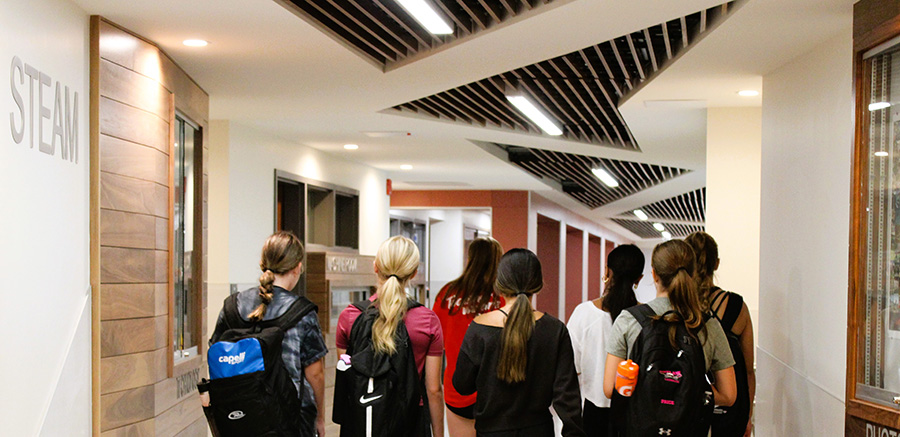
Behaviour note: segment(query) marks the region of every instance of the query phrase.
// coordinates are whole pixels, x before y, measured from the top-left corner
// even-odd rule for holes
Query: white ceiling
[[[89,13],[101,15],[157,43],[210,94],[211,119],[226,119],[387,171],[396,189],[429,187],[405,182],[464,182],[472,189],[526,189],[535,191],[625,235],[632,235],[604,217],[705,186],[706,106],[760,106],[761,97],[747,99],[735,95],[740,89],[762,89],[762,76],[850,26],[853,0],[750,0],[718,28],[620,108],[643,152],[633,152],[511,132],[381,113],[391,106],[573,51],[718,4],[725,0],[680,0],[672,3],[655,0],[558,0],[534,17],[484,33],[470,40],[387,73],[379,69],[272,0],[73,0]],[[695,172],[592,211],[520,170],[496,158],[468,140],[519,145],[686,168]],[[362,131],[410,131],[410,136],[378,138],[363,136]],[[197,37],[212,42],[206,49],[186,48],[180,41]],[[702,100],[694,103],[643,103],[658,100]],[[360,149],[349,153],[341,147],[348,143],[360,144]],[[399,164],[413,164],[414,170],[402,171]]]

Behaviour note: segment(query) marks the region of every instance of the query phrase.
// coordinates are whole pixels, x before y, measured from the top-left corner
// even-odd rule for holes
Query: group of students
[[[709,392],[710,419],[689,431],[659,427],[659,435],[706,435],[711,426],[713,436],[749,436],[754,383],[752,326],[747,308],[738,294],[720,290],[712,281],[719,263],[716,242],[703,232],[657,245],[650,261],[657,298],[640,306],[633,291],[643,278],[644,254],[634,245],[620,245],[608,254],[602,297],[578,305],[567,324],[532,307],[533,296],[544,287],[539,257],[525,248],[504,252],[497,240],[481,237],[470,244],[463,274],[442,288],[431,310],[406,297],[406,285],[418,273],[419,253],[415,243],[403,237],[392,237],[379,246],[374,265],[379,287],[368,301],[354,303],[341,312],[336,329],[337,363],[333,417],[341,426],[341,436],[443,436],[445,415],[450,436],[522,437],[555,435],[552,409],[561,424],[562,436],[657,435],[634,431],[634,422],[655,423],[655,406],[636,412],[637,394],[647,391],[658,361],[642,368],[633,399],[620,396],[615,386],[619,362],[639,356],[648,348],[647,326],[665,327],[676,360],[694,359],[714,384],[671,371],[659,372],[680,391],[688,383]],[[211,379],[215,362],[235,361],[237,342],[259,337],[263,352],[276,349],[259,333],[281,329],[280,361],[266,364],[285,367],[290,378],[294,405],[301,413],[291,415],[292,424],[269,434],[242,431],[244,435],[277,435],[324,436],[324,357],[327,352],[316,315],[306,299],[291,293],[302,272],[303,246],[294,235],[280,231],[266,240],[262,253],[260,286],[229,297],[219,317],[209,353]],[[206,407],[211,424],[243,422],[248,412],[217,404],[215,378]],[[236,378],[231,370],[217,372],[221,382]],[[255,369],[258,381],[272,381],[260,368]]]

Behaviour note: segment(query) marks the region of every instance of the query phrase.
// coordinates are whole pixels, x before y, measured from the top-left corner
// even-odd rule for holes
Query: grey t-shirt
[[[732,367],[735,363],[725,334],[719,322],[712,316],[706,323],[706,329],[700,331],[699,336],[704,352],[707,371],[717,371]],[[632,314],[626,311],[622,311],[613,324],[606,341],[606,349],[608,353],[618,357],[628,358],[634,343],[641,331],[641,327]],[[674,309],[668,297],[659,297],[647,303],[658,315]]]

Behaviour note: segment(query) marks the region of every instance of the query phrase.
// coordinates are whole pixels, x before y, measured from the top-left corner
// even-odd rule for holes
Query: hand
[[[749,420],[744,434],[744,437],[751,437],[753,428],[753,421],[751,420]]]
[[[318,437],[325,437],[325,424],[324,419],[321,415],[317,418],[316,423],[316,430]]]

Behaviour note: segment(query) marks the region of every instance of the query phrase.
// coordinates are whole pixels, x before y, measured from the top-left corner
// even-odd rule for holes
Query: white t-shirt
[[[597,407],[608,408],[611,400],[604,395],[603,385],[607,354],[605,345],[607,336],[611,329],[612,323],[611,314],[596,307],[591,300],[580,304],[576,307],[567,324],[574,351],[574,361],[580,384],[582,398],[589,400]]]

